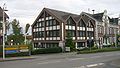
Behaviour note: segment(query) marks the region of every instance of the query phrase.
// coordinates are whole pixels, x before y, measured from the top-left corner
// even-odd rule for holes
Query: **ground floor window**
[[[85,47],[85,42],[78,42],[77,44],[77,48],[84,47]]]
[[[59,43],[46,43],[46,48],[51,48],[60,46],[59,45]]]
[[[35,49],[42,48],[49,48],[58,47],[59,45],[59,43],[34,43],[34,47]]]
[[[39,48],[38,43],[34,43],[34,48]]]

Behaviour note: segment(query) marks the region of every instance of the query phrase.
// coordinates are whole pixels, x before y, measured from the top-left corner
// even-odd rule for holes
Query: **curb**
[[[23,60],[35,59],[35,57],[21,57],[17,58],[6,58],[5,60],[1,59],[0,58],[0,62],[10,61]]]

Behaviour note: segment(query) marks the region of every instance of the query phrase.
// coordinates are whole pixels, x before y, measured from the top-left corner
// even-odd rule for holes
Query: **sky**
[[[34,24],[33,23],[34,21],[44,7],[55,9],[63,11],[70,12],[76,14],[80,14],[82,11],[92,13],[93,8],[95,11],[95,13],[99,13],[105,11],[103,10],[107,10],[109,16],[112,17],[118,17],[120,13],[120,0],[0,0],[0,6],[2,7],[5,2],[6,4],[6,6],[8,10],[6,13],[8,14],[10,18],[9,21],[13,21],[11,20],[15,19],[19,20],[21,26],[24,28],[26,23]],[[88,10],[89,8],[89,12]]]

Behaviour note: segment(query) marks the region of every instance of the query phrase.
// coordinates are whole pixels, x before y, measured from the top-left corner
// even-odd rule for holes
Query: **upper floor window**
[[[59,25],[59,22],[57,20],[53,19],[49,20],[46,20],[46,26],[54,26]]]
[[[83,27],[85,27],[85,22],[81,19],[79,23],[78,22],[78,26]]]
[[[66,33],[73,37],[74,36],[76,36],[76,34],[75,30],[67,30]]]
[[[94,36],[94,32],[92,31],[87,31],[87,36],[89,37],[93,37]]]
[[[70,17],[67,21],[66,25],[67,24],[68,25],[75,26],[75,24],[74,20]]]
[[[46,31],[46,36],[49,37],[56,37],[60,36],[59,30],[49,30],[51,31]]]
[[[78,36],[81,37],[85,37],[86,33],[85,35],[85,31],[78,31]]]

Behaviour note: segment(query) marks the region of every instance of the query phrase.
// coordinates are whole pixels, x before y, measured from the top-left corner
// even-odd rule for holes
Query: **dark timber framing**
[[[44,8],[38,16],[32,25],[32,31],[33,39],[34,47],[37,48],[45,48],[54,47],[58,47],[60,43],[60,41],[65,41],[67,33],[68,32],[72,33],[71,34],[76,47],[77,48],[84,47],[88,47],[89,45],[87,44],[89,39],[91,38],[93,41],[94,43],[95,35],[95,20],[86,15],[87,14],[81,13],[81,15],[78,15],[74,14],[61,11],[51,9],[47,8]],[[62,27],[63,29],[63,34],[62,32]],[[63,27],[62,25],[63,22]],[[42,24],[42,28],[41,26]],[[63,38],[62,36],[63,35]]]

